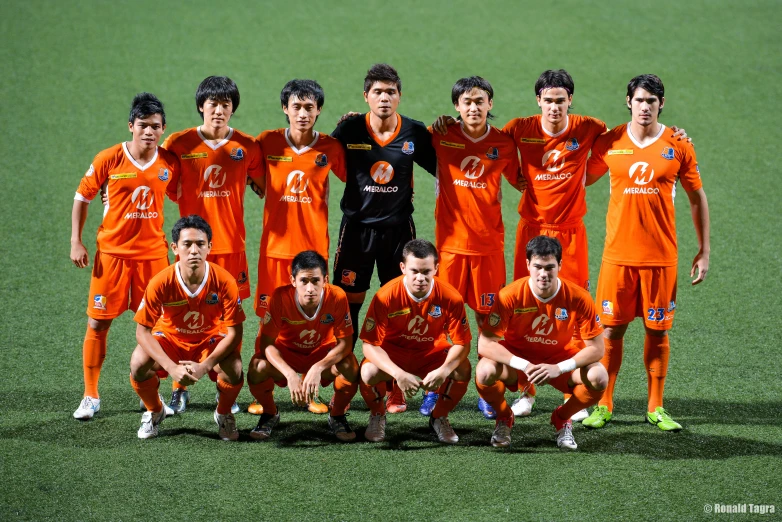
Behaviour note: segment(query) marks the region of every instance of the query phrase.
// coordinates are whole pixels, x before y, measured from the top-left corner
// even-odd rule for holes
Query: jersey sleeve
[[[501,290],[491,309],[490,313],[483,326],[482,330],[485,334],[500,338],[504,338],[513,310],[513,305],[512,300],[508,293]]]
[[[607,149],[608,140],[598,138],[593,146],[590,157],[587,163],[587,169],[586,171],[588,175],[599,176],[597,177],[604,175],[609,169],[605,161],[605,156]]]
[[[414,161],[432,175],[435,176],[437,171],[437,161],[436,152],[432,143],[432,136],[427,128],[422,124],[416,122],[416,130],[417,134],[416,145],[414,153]]]
[[[501,130],[502,133],[510,137],[515,141],[515,132],[518,121],[518,117],[508,122]]]
[[[360,338],[364,341],[375,346],[381,346],[385,337],[387,318],[387,307],[376,294],[373,298],[366,315],[363,327],[360,334]]]
[[[282,328],[282,316],[283,312],[282,308],[282,297],[278,292],[274,292],[269,299],[269,302],[267,310],[262,320],[261,330],[261,334],[275,340]]]
[[[467,318],[465,307],[463,303],[455,302],[451,304],[448,321],[446,326],[447,332],[453,344],[465,346],[469,349],[472,337]]]
[[[147,287],[140,303],[139,308],[134,317],[135,322],[141,325],[152,329],[162,314],[162,288],[153,279]]]
[[[680,169],[678,174],[684,189],[689,192],[699,190],[702,186],[702,182],[694,149],[691,143],[686,143],[682,148],[683,157],[682,157]]]
[[[338,315],[335,319],[334,334],[337,339],[348,338],[352,341],[352,337],[354,330],[351,320],[347,298],[344,293],[337,296],[335,310]]]
[[[592,339],[602,334],[603,330],[594,302],[589,294],[584,294],[580,296],[578,310],[577,325],[583,339]]]
[[[516,186],[521,176],[521,168],[519,158],[519,153],[514,141],[508,144],[508,156],[511,158],[508,165],[503,171],[503,175],[512,186]]]
[[[251,146],[252,150],[249,156],[250,161],[247,170],[247,175],[256,185],[260,184],[265,176],[265,163],[261,146],[259,140],[253,139]]]
[[[169,199],[174,202],[178,202],[179,198],[181,195],[181,161],[179,156],[174,152],[164,146],[163,148],[169,151],[172,159],[172,170],[171,177],[166,187],[166,194]],[[168,138],[164,144],[164,145],[169,143]]]
[[[232,278],[223,282],[221,299],[223,308],[222,324],[225,326],[234,326],[242,323],[247,319],[242,308],[238,288],[236,281]]]
[[[100,190],[101,186],[108,180],[108,169],[98,154],[83,176],[76,191],[75,199],[89,203],[93,200]]]
[[[336,143],[331,154],[332,160],[331,170],[336,177],[344,183],[347,179],[347,173],[345,153],[341,143]]]

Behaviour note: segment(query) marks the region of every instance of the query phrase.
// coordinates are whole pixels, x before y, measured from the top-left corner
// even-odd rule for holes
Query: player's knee
[[[478,384],[485,385],[491,385],[495,383],[499,375],[499,366],[496,362],[484,357],[477,363],[475,374],[475,379]]]
[[[599,391],[605,390],[608,384],[608,374],[606,369],[601,363],[597,363],[588,370],[587,377],[587,385],[592,389]]]
[[[353,383],[357,382],[359,377],[359,367],[355,354],[351,353],[341,361],[335,365],[338,371],[348,382]]]
[[[469,360],[466,359],[460,363],[455,370],[451,373],[450,377],[457,381],[466,381],[470,380],[472,371],[472,367]]]
[[[606,326],[604,329],[604,337],[610,339],[615,340],[622,339],[624,336],[628,326],[628,324],[622,324],[624,325]]]
[[[360,370],[361,378],[363,382],[369,385],[374,385],[386,379],[387,378],[385,374],[380,375],[382,373],[377,366],[367,361],[362,364]]]
[[[241,358],[234,352],[232,352],[218,364],[218,374],[221,379],[230,384],[237,384],[242,381],[243,375]]]
[[[104,331],[109,329],[112,323],[113,319],[97,319],[90,317],[88,319],[88,327],[96,331]]]
[[[130,373],[134,380],[138,381],[142,381],[150,378],[152,372],[151,369],[154,364],[154,360],[150,358],[148,355],[138,344],[131,355],[130,366]]]
[[[655,337],[664,337],[668,334],[668,330],[658,330],[652,329],[646,326],[645,327],[645,333],[648,335]]]
[[[269,377],[268,372],[269,363],[264,359],[256,355],[251,360],[248,366],[247,380],[249,384],[257,384],[264,381]]]

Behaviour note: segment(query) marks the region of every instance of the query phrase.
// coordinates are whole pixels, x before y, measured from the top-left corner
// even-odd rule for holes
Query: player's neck
[[[550,134],[555,135],[561,132],[567,128],[568,124],[569,117],[567,115],[557,123],[552,123],[544,118],[541,119],[541,123],[543,128],[546,132]]]
[[[196,267],[192,267],[182,261],[178,261],[179,272],[183,282],[190,292],[193,293],[200,287],[204,280],[205,274],[205,263],[202,263]]]
[[[315,135],[314,127],[304,130],[296,129],[291,126],[288,130],[288,138],[293,145],[298,149],[301,149],[310,145],[314,139]]]
[[[304,313],[309,317],[313,317],[317,311],[320,305],[320,300],[316,303],[312,304],[308,304],[306,305],[301,303],[301,301],[297,298],[299,306]]]
[[[376,135],[389,134],[393,133],[396,129],[398,124],[398,116],[396,112],[391,115],[387,118],[380,118],[370,111],[369,123],[373,131]]]
[[[487,122],[485,121],[481,123],[472,125],[466,123],[462,120],[462,128],[465,134],[471,138],[478,139],[482,137],[486,134],[488,126]]]
[[[206,139],[214,141],[219,141],[225,139],[230,131],[230,127],[226,125],[222,127],[216,128],[209,126],[203,123],[199,128],[200,132]]]
[[[147,148],[137,144],[134,140],[126,143],[127,145],[127,151],[136,162],[142,165],[146,164],[153,159],[157,151],[157,145],[153,148]]]
[[[657,120],[648,125],[642,125],[638,124],[634,121],[630,122],[629,130],[635,140],[642,144],[647,141],[650,141],[656,138],[660,133],[662,126]]]

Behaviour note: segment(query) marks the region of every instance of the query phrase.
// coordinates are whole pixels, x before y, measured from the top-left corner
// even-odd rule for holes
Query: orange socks
[[[655,408],[663,406],[663,394],[670,353],[670,348],[668,335],[660,337],[646,334],[644,342],[644,363],[647,371],[648,387],[648,411],[654,411]]]
[[[506,386],[502,381],[498,380],[492,385],[482,385],[476,381],[476,387],[480,396],[491,405],[497,414],[497,419],[512,419],[514,416],[504,397]],[[524,372],[518,372],[520,375]]]
[[[219,391],[219,398],[216,410],[218,414],[223,415],[230,413],[231,409],[239,394],[244,383],[244,376],[242,375],[240,382],[236,384],[231,384],[218,378],[216,384]]]
[[[140,382],[133,379],[132,375],[130,375],[130,383],[134,390],[142,400],[148,411],[158,412],[164,408],[159,396],[159,387],[160,381],[157,376]]]
[[[573,389],[572,394],[567,402],[555,410],[558,416],[564,420],[570,419],[574,414],[583,409],[597,404],[604,392],[603,390],[598,391],[589,388],[583,384],[578,384]]]
[[[83,345],[84,396],[99,398],[98,389],[98,383],[102,366],[105,359],[106,353],[107,338],[109,330],[95,330],[88,325]]]
[[[517,374],[518,388],[520,392],[526,391],[527,395],[534,397],[536,394],[536,388],[534,384],[530,383],[526,374],[522,370],[517,370]]]
[[[339,375],[334,382],[334,393],[330,416],[337,416],[344,415],[352,399],[355,395],[358,389],[358,383],[351,383],[345,379],[342,375]]]
[[[465,394],[470,381],[456,381],[448,377],[437,391],[439,396],[431,415],[432,418],[437,418],[448,415],[456,406]]]
[[[250,392],[258,403],[263,407],[263,412],[273,415],[277,415],[277,407],[273,396],[274,382],[271,377],[260,383],[249,385]]]
[[[614,389],[618,373],[622,363],[623,353],[623,339],[609,339],[604,337],[605,353],[601,361],[608,373],[608,384],[600,401],[599,404],[607,406],[609,411],[613,411],[613,399]]]
[[[386,382],[381,382],[373,386],[367,385],[362,381],[359,385],[359,389],[363,398],[370,410],[371,415],[385,415],[386,413],[384,398],[386,394]]]

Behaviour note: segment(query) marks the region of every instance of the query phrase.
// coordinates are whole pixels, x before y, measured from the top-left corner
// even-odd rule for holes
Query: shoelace
[[[91,397],[85,397],[82,402],[82,408],[88,408],[95,409],[97,405],[93,400]]]

